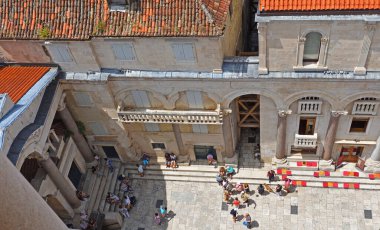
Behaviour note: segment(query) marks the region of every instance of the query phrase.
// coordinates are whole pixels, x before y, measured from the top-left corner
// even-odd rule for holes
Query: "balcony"
[[[322,105],[322,101],[318,100],[302,100],[298,102],[298,114],[319,114],[321,113]]]
[[[295,134],[294,147],[299,148],[316,148],[317,144],[317,133],[312,134],[314,135],[303,135]]]
[[[378,108],[378,106],[379,102],[375,101],[358,101],[354,103],[352,111],[352,114],[365,115],[376,115]]]
[[[144,109],[134,110],[122,111],[118,107],[118,117],[119,121],[129,123],[139,122],[140,123],[163,123],[186,124],[219,124],[219,125],[223,123],[223,115],[220,110],[220,106],[219,104],[216,110],[204,110],[200,111],[190,110],[160,110]]]

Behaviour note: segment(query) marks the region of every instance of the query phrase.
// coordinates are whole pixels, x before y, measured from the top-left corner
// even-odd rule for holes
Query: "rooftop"
[[[259,8],[261,12],[278,12],[313,11],[338,11],[335,13],[339,13],[341,11],[377,11],[379,14],[380,6],[380,0],[261,0]]]
[[[142,0],[136,1],[137,9],[111,10],[110,0],[43,0],[39,1],[25,0],[1,0],[0,5],[0,19],[1,23],[0,38],[5,39],[75,39],[80,40],[94,37],[136,37],[147,36],[160,37],[218,36],[223,35],[224,27],[231,0],[165,0]]]
[[[16,104],[29,90],[31,88],[50,70],[50,67],[39,67],[17,66],[7,66],[3,67],[0,67],[0,94],[8,94],[11,100]]]

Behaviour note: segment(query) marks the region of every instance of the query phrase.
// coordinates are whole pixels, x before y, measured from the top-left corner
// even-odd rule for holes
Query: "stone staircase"
[[[310,171],[318,171],[319,169],[319,162],[320,158],[316,156],[314,155],[316,154],[306,154],[296,153],[298,154],[293,154],[287,157],[288,165],[288,167],[287,168],[291,170]]]

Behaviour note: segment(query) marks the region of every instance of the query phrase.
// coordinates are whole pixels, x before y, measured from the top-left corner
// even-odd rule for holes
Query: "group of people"
[[[96,229],[96,219],[92,218],[91,219],[87,213],[87,211],[83,210],[80,213],[80,228],[83,230],[92,230]]]
[[[278,196],[282,196],[284,191],[287,193],[290,193],[292,188],[292,180],[288,178],[285,178],[284,181],[284,186],[277,184],[275,188],[275,192]],[[275,178],[276,174],[274,170],[269,170],[267,173],[268,180],[269,184],[275,181]],[[259,185],[262,187],[265,187],[261,185]]]
[[[171,168],[173,169],[178,168],[177,160],[177,156],[173,153],[165,153],[166,167],[167,168]]]
[[[167,215],[168,214],[167,207],[163,206],[165,205],[160,205],[159,212],[160,213],[155,213],[154,217],[154,221],[157,225],[161,225],[162,221],[162,219],[164,219]]]

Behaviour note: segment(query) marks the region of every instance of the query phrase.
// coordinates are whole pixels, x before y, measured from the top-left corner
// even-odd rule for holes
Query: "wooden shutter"
[[[318,62],[320,50],[321,43],[321,39],[322,35],[320,33],[314,32],[312,32],[306,35],[306,41],[304,47],[304,58],[303,56],[304,61],[314,62]]]
[[[77,105],[80,106],[91,106],[93,105],[91,97],[88,93],[82,92],[76,92],[75,94],[74,92],[74,97]]]
[[[203,105],[202,96],[200,92],[198,91],[187,91],[186,93],[188,101],[189,106],[190,108],[203,109]]]
[[[132,91],[132,94],[136,107],[144,108],[148,108],[151,107],[150,104],[150,102],[147,94],[146,91]]]
[[[155,123],[146,123],[145,125],[144,123],[145,129],[146,131],[151,132],[156,132],[160,131],[160,129],[159,124]]]
[[[88,122],[88,125],[91,129],[94,135],[106,135],[107,133],[107,132],[102,124],[101,124],[97,122]]]

